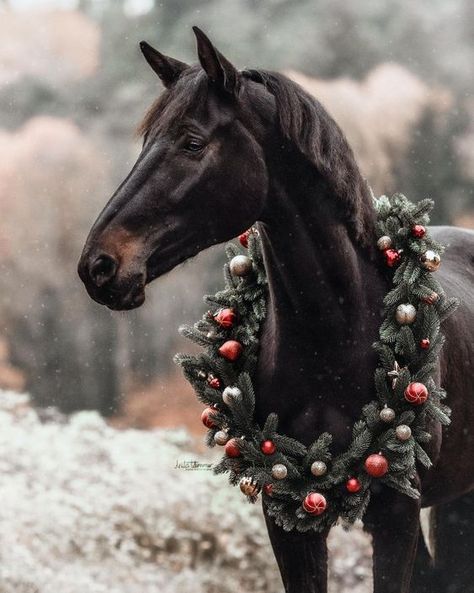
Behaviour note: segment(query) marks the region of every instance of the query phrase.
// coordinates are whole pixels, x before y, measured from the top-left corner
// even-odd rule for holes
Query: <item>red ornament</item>
[[[418,238],[423,238],[426,233],[426,229],[423,225],[417,224],[412,227],[411,232],[414,237],[420,239]]]
[[[430,348],[430,340],[427,338],[425,338],[420,341],[420,348],[426,350]]]
[[[399,264],[401,260],[401,256],[399,252],[397,250],[393,249],[388,249],[384,251],[387,266],[392,267],[394,267]]]
[[[366,471],[370,476],[375,477],[381,477],[385,475],[388,471],[388,461],[383,455],[379,453],[370,455],[366,460],[364,466]]]
[[[239,235],[238,239],[242,246],[246,248],[248,247],[248,239],[251,232],[251,230],[250,229]]]
[[[232,438],[226,443],[225,448],[225,454],[229,457],[233,458],[240,457],[241,453],[238,443],[238,439]]]
[[[319,493],[313,492],[308,494],[305,498],[303,502],[303,507],[306,512],[310,514],[316,515],[320,515],[326,510],[327,506],[327,502],[325,497]]]
[[[210,376],[208,378],[208,383],[211,388],[215,389],[219,389],[221,385],[220,379],[216,377]]]
[[[226,329],[232,328],[235,323],[237,316],[235,312],[232,308],[225,308],[218,311],[218,312],[214,317],[215,322],[222,327]]]
[[[224,343],[218,350],[220,355],[227,360],[234,362],[239,358],[242,353],[243,349],[242,345],[238,342],[234,340],[229,340]]]
[[[201,420],[204,425],[208,428],[212,428],[216,426],[216,424],[214,416],[215,408],[214,408],[209,407],[204,409],[201,415]]]
[[[271,455],[275,453],[276,449],[276,447],[272,440],[266,440],[261,443],[260,447],[262,452],[266,455]]]
[[[273,485],[272,483],[268,483],[264,485],[263,489],[265,494],[269,496],[272,496],[273,489]]]
[[[417,382],[411,382],[407,387],[404,394],[406,401],[412,404],[417,405],[422,404],[428,400],[429,394],[427,387],[423,383]]]
[[[438,293],[434,292],[431,293],[431,294],[421,299],[423,303],[430,305],[433,305],[438,301],[439,297]]]
[[[351,478],[347,480],[346,484],[346,488],[348,492],[352,493],[356,493],[360,491],[362,487],[361,483],[360,482],[357,478]]]

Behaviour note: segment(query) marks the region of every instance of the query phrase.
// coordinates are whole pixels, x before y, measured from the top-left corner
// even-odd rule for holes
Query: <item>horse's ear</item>
[[[210,81],[230,94],[236,94],[240,83],[240,74],[236,68],[215,48],[209,39],[197,26],[192,27],[197,40],[197,48],[200,64],[207,74]]]
[[[145,58],[150,66],[159,77],[166,88],[169,88],[178,78],[183,71],[188,68],[188,65],[170,57],[166,56],[144,41],[140,41],[140,48]]]

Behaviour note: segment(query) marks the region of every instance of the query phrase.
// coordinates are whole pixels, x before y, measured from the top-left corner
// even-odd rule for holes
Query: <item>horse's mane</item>
[[[327,180],[332,191],[341,200],[344,212],[355,238],[362,243],[367,245],[374,241],[372,235],[375,217],[370,190],[360,171],[351,148],[343,132],[319,101],[305,91],[298,84],[281,74],[263,70],[245,70],[242,75],[261,84],[274,96],[279,126],[283,136],[292,142],[299,152],[306,157]]]
[[[332,192],[341,205],[341,210],[355,239],[366,246],[373,242],[372,234],[375,216],[369,189],[361,174],[349,144],[342,131],[318,100],[307,93],[296,83],[281,74],[263,70],[243,70],[242,75],[246,78],[262,84],[275,98],[279,126],[282,134],[310,162],[327,181]],[[160,127],[181,119],[186,113],[204,104],[207,100],[208,79],[201,67],[196,65],[189,68],[180,77],[179,82],[170,90],[166,90],[150,108],[138,129],[138,134],[145,135],[152,131],[158,122]]]

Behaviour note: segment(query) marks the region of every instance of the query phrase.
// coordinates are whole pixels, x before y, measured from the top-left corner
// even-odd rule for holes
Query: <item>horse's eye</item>
[[[199,140],[195,138],[191,138],[186,142],[185,147],[184,145],[185,150],[192,152],[198,152],[204,148],[204,144]]]

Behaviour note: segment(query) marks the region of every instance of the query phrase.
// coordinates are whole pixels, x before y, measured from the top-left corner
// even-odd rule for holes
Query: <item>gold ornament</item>
[[[228,386],[223,390],[222,396],[223,402],[227,405],[232,405],[236,401],[242,398],[242,393],[239,388],[235,387]]]
[[[250,477],[244,477],[239,481],[239,486],[242,493],[248,497],[251,502],[255,502],[261,490],[260,486]]]
[[[215,443],[222,446],[226,444],[229,440],[229,436],[227,432],[223,430],[222,430],[215,432],[214,439]]]
[[[441,258],[439,254],[432,250],[428,250],[420,257],[420,261],[423,268],[430,272],[433,272],[438,270],[440,266],[441,262]]]
[[[400,325],[410,325],[415,321],[416,317],[416,308],[412,304],[406,303],[408,304],[401,304],[397,307],[395,316],[397,321]]]
[[[398,425],[395,430],[397,439],[401,441],[406,441],[410,439],[412,434],[411,428],[407,425]]]
[[[325,475],[327,472],[327,464],[321,461],[314,461],[311,466],[311,473],[315,476],[317,477]]]
[[[272,475],[275,479],[282,480],[286,478],[288,471],[285,465],[284,465],[280,463],[279,464],[275,464],[272,468]]]
[[[379,416],[382,421],[386,423],[388,423],[392,422],[395,418],[395,411],[391,408],[385,406],[380,412]],[[394,372],[390,370],[389,375],[389,377],[391,372]],[[397,378],[398,376],[398,372],[400,371],[397,371]]]
[[[386,235],[384,235],[379,238],[377,242],[377,246],[379,250],[384,251],[392,247],[392,241],[390,237]]]
[[[232,275],[241,277],[246,276],[251,273],[253,267],[252,260],[248,256],[242,255],[237,255],[231,259],[229,266],[230,266],[230,271]]]

